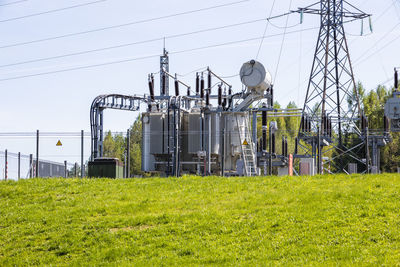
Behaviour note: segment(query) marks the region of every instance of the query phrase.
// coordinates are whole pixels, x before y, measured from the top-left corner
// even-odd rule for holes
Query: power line
[[[283,38],[282,36],[282,41],[279,54],[278,59],[277,65],[274,78],[273,83],[277,80],[276,79],[278,72],[281,59],[284,43],[286,35],[287,27],[289,19],[289,14],[286,18],[286,24],[284,29]],[[289,7],[289,12],[292,4],[292,0],[290,0]]]
[[[81,7],[99,3],[107,1],[108,0],[99,0],[95,1],[82,4],[75,5],[57,9],[50,10],[42,12],[36,13],[31,14],[18,17],[11,18],[3,20],[0,20],[0,23],[8,22],[23,19],[38,16],[46,14],[58,12],[67,10]]]
[[[42,76],[46,75],[59,73],[92,68],[104,66],[130,62],[134,61],[147,59],[159,57],[159,53],[151,55],[120,60],[100,63],[96,64],[76,67],[58,70],[39,73],[34,74],[24,75],[7,78],[0,79],[0,82],[21,79],[31,77]],[[251,38],[235,41],[228,42],[217,44],[206,46],[171,52],[168,54],[178,54],[196,51],[225,46],[240,43],[244,43],[246,42],[259,40],[263,38],[269,38],[284,35],[281,33],[272,35]],[[315,27],[311,28],[308,28],[301,31],[307,31],[316,29],[319,27]],[[301,32],[298,30],[295,31],[288,32],[285,34],[291,34]]]
[[[135,45],[142,44],[159,41],[166,39],[171,39],[190,35],[202,33],[212,31],[234,27],[245,25],[267,20],[267,18],[259,19],[242,22],[233,24],[216,27],[195,31],[185,33],[177,34],[145,40],[116,45],[112,46],[95,49],[87,50],[66,54],[36,59],[7,64],[1,65],[0,64],[0,68],[10,67],[13,66],[44,61],[61,58],[74,56],[103,51],[110,50],[127,47]]]
[[[28,1],[29,0],[20,0],[18,1],[10,2],[8,3],[0,4],[0,6],[7,6],[17,4]]]
[[[263,39],[262,38],[256,55],[256,59],[258,59],[259,54],[261,50],[261,48],[263,44],[264,38]],[[268,19],[266,25],[264,29],[263,36],[265,36],[270,22]],[[272,14],[276,0],[274,0],[268,17],[271,17],[272,15]]]
[[[130,26],[150,22],[170,18],[178,16],[186,15],[209,10],[230,6],[241,3],[251,1],[249,0],[243,0],[239,1],[231,2],[230,3],[212,6],[204,8],[187,11],[162,16],[153,18],[135,21],[129,22],[127,23],[114,25],[85,31],[78,32],[62,35],[56,36],[40,39],[23,42],[5,45],[0,46],[0,50],[1,49],[19,46],[42,42],[59,39],[75,36],[81,35],[108,30],[118,28]]]

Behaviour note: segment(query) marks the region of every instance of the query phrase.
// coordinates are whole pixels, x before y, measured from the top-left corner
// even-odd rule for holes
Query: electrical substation
[[[271,75],[261,62],[251,59],[241,66],[239,73],[243,88],[235,88],[210,68],[197,73],[193,78],[194,86],[179,79],[177,75],[170,72],[169,56],[165,48],[160,58],[159,93],[156,93],[156,74],[148,74],[148,86],[149,94],[132,96],[111,94],[96,97],[92,104],[90,112],[92,148],[91,160],[94,162],[103,160],[103,113],[105,109],[116,109],[130,111],[141,111],[146,108],[141,114],[142,124],[142,171],[167,176],[180,176],[184,174],[239,176],[271,175],[274,168],[278,174],[303,174],[308,175],[337,172],[354,173],[378,173],[380,168],[380,148],[391,142],[390,131],[400,131],[400,94],[396,91],[387,104],[383,120],[384,126],[383,131],[370,131],[368,127],[368,118],[364,115],[358,94],[344,28],[345,23],[360,19],[368,19],[371,15],[364,13],[344,0],[322,0],[312,5],[288,13],[299,13],[302,18],[306,14],[320,15],[320,28],[304,105],[301,109],[273,109],[274,93],[279,93],[279,85],[272,84]],[[287,117],[297,117],[301,120],[293,152],[288,150],[288,139],[282,136],[282,151],[275,151],[277,124],[274,120],[277,115]],[[257,133],[257,120],[261,117],[262,133]],[[398,75],[395,69],[395,88],[398,89]]]

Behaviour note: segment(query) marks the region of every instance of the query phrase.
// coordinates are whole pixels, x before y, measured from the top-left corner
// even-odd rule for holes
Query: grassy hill
[[[395,265],[400,263],[400,175],[360,176],[344,176],[297,177],[293,178],[263,177],[252,178],[190,177],[167,179],[159,178],[119,180],[97,179],[34,179],[15,182],[0,182],[0,266],[15,265],[200,265],[212,264],[235,265],[263,265],[267,263],[289,265],[364,264],[380,264]]]

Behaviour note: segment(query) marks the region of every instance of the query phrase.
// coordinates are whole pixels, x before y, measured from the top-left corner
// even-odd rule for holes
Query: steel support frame
[[[322,117],[327,116],[332,120],[332,130],[336,134],[333,139],[331,145],[339,148],[343,151],[351,151],[351,149],[344,147],[342,139],[344,133],[356,133],[361,137],[361,132],[357,124],[361,114],[361,109],[347,42],[344,29],[344,18],[351,19],[362,19],[371,16],[366,14],[342,0],[320,0],[318,9],[310,7],[300,9],[297,12],[320,15],[320,29],[317,44],[303,109],[303,116],[307,115],[311,120],[311,135],[316,135],[322,138],[324,137],[323,125],[324,121]],[[304,141],[311,138],[309,133],[302,132],[300,127],[298,139]],[[325,153],[322,148],[320,142],[312,146],[318,145],[317,150],[320,158]],[[344,3],[348,4],[356,12],[353,12],[344,7]],[[352,106],[348,105],[350,101]]]

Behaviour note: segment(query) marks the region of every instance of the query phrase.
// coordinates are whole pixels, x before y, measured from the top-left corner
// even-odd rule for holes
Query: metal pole
[[[74,177],[78,177],[78,171],[77,173],[78,164],[79,163],[75,162],[75,164],[74,168],[75,166],[74,170],[75,168],[74,173]]]
[[[39,130],[37,130],[36,139],[36,177],[39,177]]]
[[[368,127],[365,128],[366,138],[366,142],[365,146],[366,150],[366,172],[368,175],[369,171],[369,160],[370,162],[369,153],[369,139],[368,135],[369,135]]]
[[[33,178],[33,156],[31,153],[29,156],[29,178]]]
[[[64,176],[66,179],[68,175],[67,166],[67,162],[65,159],[64,164],[64,169],[65,167],[64,172]]]
[[[130,178],[130,129],[128,129],[127,132],[127,149],[126,147],[127,151],[126,154],[127,154],[126,159],[126,178]]]
[[[269,129],[269,175],[273,176],[272,175],[272,128],[270,124]]]
[[[4,175],[5,179],[6,181],[8,177],[8,152],[6,148],[5,153],[5,177]]]
[[[318,174],[321,174],[322,172],[321,164],[322,162],[322,158],[320,138],[320,128],[318,125],[317,130],[317,136],[318,140],[317,138],[318,154],[318,164],[317,168]]]
[[[84,158],[84,130],[81,130],[81,178],[83,178],[85,173]]]
[[[20,164],[21,154],[22,153],[18,152],[18,177],[17,177],[19,181],[20,177]]]

